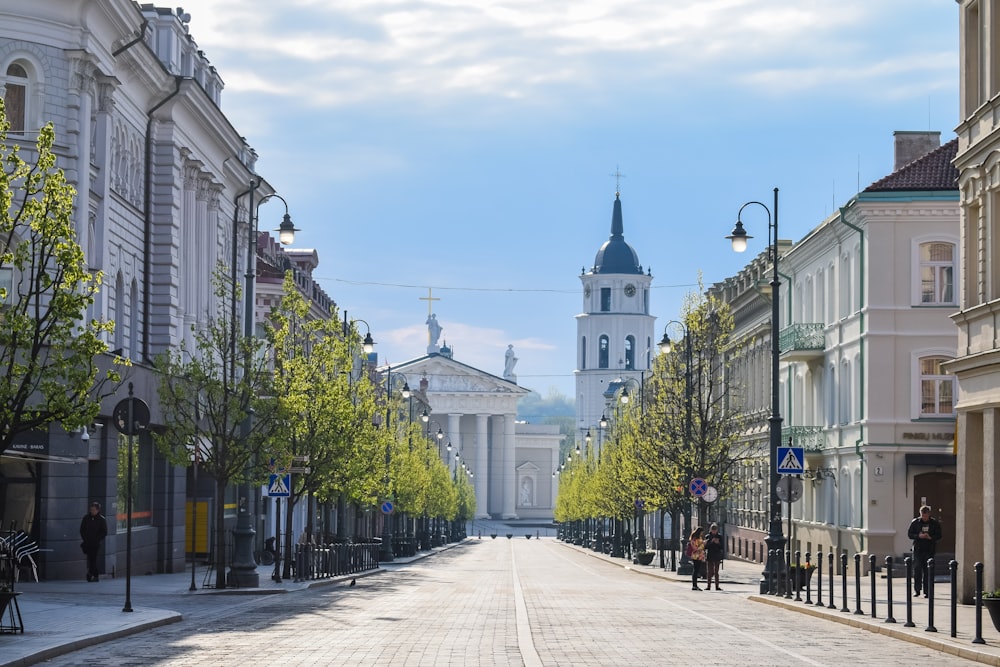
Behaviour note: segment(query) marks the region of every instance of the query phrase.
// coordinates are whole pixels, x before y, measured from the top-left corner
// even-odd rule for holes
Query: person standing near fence
[[[81,547],[87,558],[87,582],[97,582],[99,577],[98,564],[98,555],[101,544],[107,534],[107,525],[105,517],[100,513],[101,505],[96,501],[91,503],[88,512],[83,518],[80,525]]]
[[[925,505],[919,508],[919,515],[911,521],[908,531],[908,536],[913,542],[914,577],[913,582],[915,594],[919,596],[929,582],[928,577],[934,576],[933,572],[927,572],[927,560],[935,555],[936,544],[942,537],[941,526],[937,519],[931,516],[931,510],[930,506]],[[925,592],[924,597],[928,597]]]
[[[715,589],[718,591],[722,589],[719,587],[721,566],[724,556],[724,547],[723,538],[719,531],[718,523],[712,523],[708,534],[705,539],[705,545],[707,572],[707,589],[711,590],[713,578],[715,582]]]
[[[692,590],[702,590],[698,585],[698,578],[702,575],[705,565],[705,545],[703,535],[703,528],[700,526],[694,529],[690,535],[687,547],[687,555],[691,559],[692,567]]]

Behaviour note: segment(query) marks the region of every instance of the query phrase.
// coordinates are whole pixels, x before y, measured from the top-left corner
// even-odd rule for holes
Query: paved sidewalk
[[[326,579],[297,582],[288,579],[278,584],[270,579],[270,567],[259,566],[260,588],[225,589],[201,588],[204,570],[199,567],[194,581],[199,590],[190,591],[191,572],[131,577],[130,592],[131,612],[124,612],[126,583],[124,578],[103,578],[97,583],[73,580],[20,582],[16,587],[24,629],[24,634],[0,634],[0,667],[30,665],[89,646],[178,621],[205,602],[204,596],[235,596],[285,594],[319,586],[328,586],[404,567],[410,563],[457,545],[451,544],[409,558],[398,558],[390,563],[383,563],[379,569]]]
[[[1000,633],[993,626],[987,610],[982,609],[982,634],[985,644],[972,644],[975,634],[975,605],[956,605],[956,638],[951,637],[950,583],[939,578],[935,586],[934,623],[935,632],[929,632],[929,600],[921,597],[912,599],[911,614],[914,627],[906,627],[906,579],[893,579],[893,613],[896,623],[885,621],[888,614],[887,583],[880,572],[876,574],[876,617],[872,617],[870,602],[870,581],[866,576],[861,579],[861,602],[859,606],[855,597],[855,580],[849,573],[846,606],[842,597],[842,582],[840,576],[834,576],[834,608],[829,608],[829,573],[823,573],[822,607],[816,604],[818,598],[814,579],[810,597],[812,604],[806,604],[806,591],[802,590],[798,599],[758,594],[763,565],[733,560],[725,560],[720,579],[723,594],[735,592],[747,594],[749,599],[763,604],[776,606],[907,641],[980,663],[1000,667]],[[691,578],[669,570],[669,551],[667,555],[667,569],[660,569],[658,558],[648,566],[640,566],[577,546],[562,543],[568,548],[576,549],[644,575],[663,579],[690,586]],[[718,595],[713,589],[705,595]]]

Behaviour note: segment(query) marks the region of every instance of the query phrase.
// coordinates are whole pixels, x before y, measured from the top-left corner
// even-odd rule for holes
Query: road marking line
[[[543,667],[543,664],[537,652],[532,639],[529,619],[514,555],[514,542],[510,542],[514,597],[518,644],[525,667]]]
[[[693,614],[736,633],[740,634],[780,652],[809,664],[819,666],[823,664],[812,660],[804,656],[797,654],[767,640],[757,637],[738,628],[703,614],[693,609],[664,598],[657,598],[659,600],[686,612]]]

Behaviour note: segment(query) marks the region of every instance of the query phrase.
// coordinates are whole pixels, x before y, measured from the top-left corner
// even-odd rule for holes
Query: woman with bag
[[[694,529],[690,535],[687,547],[687,554],[691,560],[692,564],[692,590],[702,590],[698,585],[698,579],[702,572],[704,567],[705,557],[705,546],[703,536],[703,528],[699,526]]]

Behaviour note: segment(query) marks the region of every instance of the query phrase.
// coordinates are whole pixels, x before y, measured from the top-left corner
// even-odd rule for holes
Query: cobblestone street
[[[186,612],[182,622],[72,653],[45,663],[52,665],[385,665],[441,666],[572,665],[771,664],[850,665],[971,664],[928,648],[747,600],[752,584],[726,584],[723,591],[697,592],[682,583],[642,576],[550,540],[500,540],[476,540],[399,570],[359,579],[356,584],[314,589],[290,595],[229,598],[229,605],[207,604]]]

